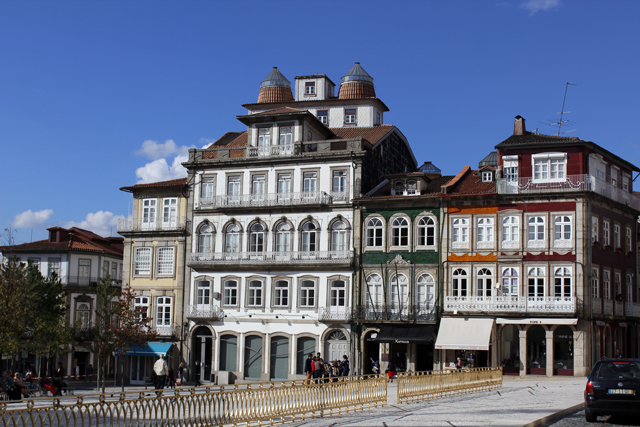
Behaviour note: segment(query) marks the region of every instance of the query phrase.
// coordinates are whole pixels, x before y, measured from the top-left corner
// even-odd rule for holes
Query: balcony
[[[174,331],[174,327],[171,325],[154,325],[151,327],[151,331],[156,332],[158,336],[166,337],[168,336],[172,336]]]
[[[625,315],[628,317],[640,317],[640,304],[638,303],[630,302],[626,302],[625,305]]]
[[[604,307],[603,314],[605,315],[609,315],[609,316],[613,315],[613,300],[609,299],[605,299],[604,302]]]
[[[314,252],[225,252],[191,253],[188,255],[187,264],[191,267],[205,267],[214,268],[218,266],[242,266],[246,267],[274,265],[284,265],[288,266],[297,265],[311,266],[309,265],[350,265],[353,261],[353,251],[318,251]]]
[[[592,314],[595,315],[601,315],[603,310],[602,309],[602,302],[603,300],[599,298],[594,298],[591,300],[592,308]]]
[[[614,315],[617,316],[624,316],[624,302],[620,301],[614,301]]]
[[[323,191],[315,192],[285,193],[254,194],[218,196],[214,198],[201,199],[200,204],[200,208],[205,209],[261,208],[294,206],[309,205],[319,205],[323,206],[331,204],[336,201],[345,201],[346,197],[344,192],[330,194]]]
[[[72,331],[73,340],[76,341],[90,341],[94,340],[95,336],[91,328],[87,327],[81,327],[77,328],[74,328]]]
[[[282,145],[278,145],[255,147],[252,146],[248,148],[247,156],[250,158],[257,158],[280,157],[289,157],[300,153],[300,144],[284,144]]]
[[[629,192],[614,186],[609,183],[587,174],[579,175],[568,175],[565,180],[560,181],[544,182],[534,181],[531,177],[519,178],[515,181],[511,181],[504,178],[496,180],[496,189],[499,194],[536,194],[560,192],[569,192],[592,191],[617,202],[631,207],[640,211],[640,199],[636,198]]]
[[[186,217],[180,217],[174,221],[166,222],[145,222],[139,219],[118,219],[118,229],[117,227],[119,233],[137,232],[168,232],[185,231],[187,223]]]
[[[576,297],[531,297],[509,296],[482,297],[466,296],[462,297],[446,296],[444,303],[444,312],[451,312],[456,311],[468,313],[495,313],[542,314],[576,314]]]
[[[323,322],[340,322],[338,323],[350,322],[353,317],[352,309],[345,307],[321,307],[319,311],[319,320]]]
[[[218,306],[208,305],[189,305],[186,316],[188,319],[195,320],[211,320],[218,321],[224,319],[224,313]]]
[[[435,320],[435,308],[432,304],[406,305],[395,304],[389,305],[358,305],[354,315],[357,320],[362,321],[374,321],[378,322],[391,321],[420,321]]]
[[[87,287],[96,286],[100,284],[101,278],[93,276],[67,276],[66,278],[62,276],[61,280],[62,284],[66,286],[81,287]],[[122,281],[117,279],[110,279],[113,285],[118,287],[122,285]]]

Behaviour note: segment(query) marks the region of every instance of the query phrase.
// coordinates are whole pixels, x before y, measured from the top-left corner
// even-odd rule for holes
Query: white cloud
[[[13,223],[13,227],[18,228],[32,228],[39,227],[43,226],[46,221],[54,214],[53,210],[49,209],[45,209],[35,212],[33,212],[30,210],[23,212],[15,216]]]
[[[179,155],[174,158],[170,167],[166,159],[162,158],[146,164],[146,165],[137,169],[135,173],[138,178],[138,183],[148,183],[169,180],[186,177],[187,175],[187,170],[180,164],[188,160],[188,155]]]
[[[202,149],[206,149],[207,148],[216,141],[215,139],[203,138],[201,138],[199,142],[202,144]]]
[[[523,8],[530,11],[530,15],[532,15],[539,11],[546,11],[559,6],[560,4],[560,0],[528,0],[519,5]]]
[[[158,143],[157,141],[149,140],[144,141],[140,150],[136,151],[136,155],[144,156],[154,160],[169,157],[173,155],[187,155],[189,149],[194,147],[183,146],[179,146],[172,140],[167,140],[163,143]]]
[[[118,236],[117,231],[117,227],[118,219],[126,218],[121,215],[115,215],[111,212],[107,211],[99,211],[94,213],[88,213],[83,221],[79,222],[71,221],[67,222],[62,225],[65,228],[76,227],[92,231],[93,232],[104,237],[114,236]]]

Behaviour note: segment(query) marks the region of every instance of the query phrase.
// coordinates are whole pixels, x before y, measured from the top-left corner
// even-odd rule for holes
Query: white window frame
[[[502,217],[501,218],[501,245],[503,249],[515,249],[519,248],[520,222],[520,217],[516,215],[507,215]]]
[[[163,201],[162,228],[176,228],[178,221],[177,213],[178,214],[178,197],[173,197],[169,198],[164,198]]]
[[[567,178],[566,170],[567,166],[567,157],[566,153],[541,153],[539,154],[533,154],[531,158],[532,164],[532,182],[564,182]]]
[[[158,276],[171,276],[174,274],[175,258],[175,247],[159,247],[156,252],[157,254],[157,263],[156,270]]]
[[[603,220],[603,245],[605,246],[609,246],[611,245],[610,238],[610,222],[606,220]]]
[[[452,232],[451,239],[453,248],[467,248],[469,244],[469,226],[470,218],[466,217],[452,217],[452,223],[451,228]]]
[[[402,216],[398,216],[391,219],[391,248],[405,248],[409,246],[410,242],[410,221],[408,217]]]
[[[322,124],[328,125],[328,110],[318,110],[317,113],[317,117]]]
[[[459,297],[463,298],[469,296],[469,280],[468,269],[460,267],[452,270],[452,276],[451,295],[454,297]]]
[[[493,272],[491,268],[483,267],[478,267],[476,271],[476,296],[483,298],[490,298],[493,294],[492,295],[494,284],[494,277]]]
[[[390,301],[391,303],[392,309],[406,312],[409,304],[409,279],[404,273],[397,273],[392,276],[390,281],[391,287]]]
[[[214,177],[206,176],[201,178],[200,205],[212,205],[214,199],[215,181]]]
[[[230,278],[223,280],[223,306],[232,307],[237,307],[239,301],[238,297],[239,291],[239,280],[235,278]]]
[[[247,285],[247,307],[262,307],[264,304],[264,280],[260,279],[249,279]]]
[[[305,95],[310,96],[308,95],[312,95],[315,96],[316,94],[315,88],[316,84],[315,81],[311,81],[313,82],[305,82]]]
[[[272,306],[275,308],[284,308],[289,307],[290,301],[290,291],[289,293],[290,281],[282,279],[274,280],[273,289],[273,301]]]
[[[271,133],[272,129],[269,127],[262,127],[258,128],[258,132],[257,147],[263,148],[267,154],[271,143]]]
[[[527,248],[544,248],[545,244],[546,236],[546,216],[542,215],[532,215],[527,217]]]
[[[152,247],[136,247],[134,251],[134,276],[151,276],[152,258]]]
[[[300,282],[299,307],[304,308],[314,308],[316,305],[316,281],[309,279],[302,279]]]
[[[171,326],[172,304],[172,297],[168,296],[160,296],[156,298],[156,306],[155,321],[155,325],[160,326]]]
[[[553,297],[563,299],[571,298],[573,295],[573,272],[572,267],[568,266],[554,266],[554,282]]]
[[[135,311],[138,307],[140,310],[140,318],[141,320],[145,319],[149,316],[150,300],[149,296],[137,296],[134,298],[134,302],[133,306]]]
[[[418,218],[416,229],[417,227],[416,246],[419,248],[434,248],[437,244],[436,236],[437,224],[437,220],[433,217],[429,215],[425,215]]]
[[[367,219],[366,232],[366,248],[375,249],[384,249],[384,222],[381,218],[377,217],[372,217]]]
[[[357,109],[355,108],[345,108],[344,111],[344,123],[347,124],[357,124]]]
[[[613,233],[614,243],[614,249],[618,249],[621,248],[621,226],[618,224],[614,223],[614,229]]]
[[[211,280],[204,279],[196,281],[196,286],[195,305],[203,309],[211,307]]]
[[[347,303],[347,291],[348,285],[346,280],[338,279],[334,280],[331,280],[329,289],[330,293],[330,299],[329,303],[330,307],[346,307]]]
[[[347,236],[348,228],[345,222],[340,220],[334,222],[331,226],[331,251],[338,252],[342,252],[347,250]]]
[[[610,270],[603,270],[603,298],[606,299],[611,299],[611,288],[610,281],[611,279],[610,274]]]
[[[600,297],[599,282],[599,269],[597,268],[592,268],[591,278],[592,298],[597,299]]]
[[[533,298],[536,299],[543,298],[547,295],[546,276],[546,268],[543,266],[527,266],[527,287],[526,294],[529,299]]]
[[[632,231],[630,227],[626,227],[625,232],[625,240],[626,252],[631,254],[632,250]]]
[[[257,223],[252,224],[249,230],[249,252],[256,252],[260,253],[265,251],[266,243],[265,236],[266,238],[265,227],[259,222],[255,222]]]
[[[614,283],[615,297],[613,297],[617,300],[619,295],[620,297],[622,294],[622,274],[619,272],[614,272]]]
[[[476,231],[477,241],[476,243],[478,248],[489,248],[493,247],[494,243],[495,235],[495,221],[493,217],[476,217]]]
[[[482,182],[493,182],[493,172],[491,171],[483,171],[482,174]]]
[[[502,296],[508,296],[515,297],[519,295],[519,267],[502,267],[502,276],[501,285],[500,289]]]
[[[518,165],[518,155],[512,156],[503,156],[503,176],[506,180],[508,182],[514,183],[518,183],[519,174]]]
[[[146,198],[142,200],[142,218],[141,227],[144,229],[155,229],[157,220],[157,199],[153,198]]]
[[[553,215],[554,227],[554,238],[553,243],[554,247],[561,248],[571,248],[573,245],[573,216],[566,214]]]
[[[208,223],[203,223],[205,224],[201,224],[198,230],[198,239],[197,241],[198,245],[197,249],[198,253],[211,253],[213,250],[213,244],[214,240],[213,237],[214,229],[212,225]]]
[[[75,320],[80,322],[80,329],[85,330],[91,327],[91,306],[89,302],[76,302]]]
[[[52,273],[56,273],[56,277],[60,278],[61,260],[61,258],[48,258],[47,262],[48,266],[47,275],[51,277]]]
[[[424,273],[419,275],[416,283],[416,302],[419,311],[430,310],[434,308],[435,298],[435,281],[432,275],[428,273]]]
[[[592,216],[591,223],[591,242],[594,243],[599,242],[599,218],[596,216]]]
[[[365,298],[364,305],[369,309],[373,308],[380,309],[384,303],[383,281],[381,276],[377,273],[372,273],[367,275],[366,282]]]
[[[235,223],[231,223],[226,226],[224,236],[225,241],[224,250],[225,253],[237,253],[241,252],[241,243],[240,239],[241,229],[239,225]]]
[[[300,249],[303,252],[314,252],[318,251],[319,241],[319,231],[314,222],[309,220],[304,223],[301,228]]]

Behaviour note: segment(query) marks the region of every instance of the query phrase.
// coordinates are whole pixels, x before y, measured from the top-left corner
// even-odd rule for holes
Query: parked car
[[[634,414],[640,414],[640,359],[609,359],[597,361],[589,377],[585,390],[585,418],[587,422],[595,422],[598,415],[609,415],[623,413]]]

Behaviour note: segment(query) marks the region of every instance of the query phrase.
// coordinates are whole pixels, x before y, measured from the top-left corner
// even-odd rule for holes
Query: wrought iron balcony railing
[[[172,336],[174,332],[174,328],[173,325],[153,325],[150,329],[155,332],[160,336]]]
[[[161,218],[158,218],[157,221],[148,222],[138,219],[118,219],[118,232],[146,232],[169,231],[185,231],[187,223],[186,217],[181,217],[168,222],[163,222]]]
[[[187,312],[187,318],[191,319],[214,320],[222,320],[224,317],[224,312],[218,306],[210,305],[189,305]]]
[[[191,266],[234,265],[287,265],[296,264],[300,265],[309,264],[347,264],[353,262],[353,251],[316,251],[314,252],[223,252],[189,253],[187,263]]]
[[[346,307],[320,307],[319,314],[319,320],[323,322],[350,322],[353,318],[353,309]]]
[[[317,205],[326,205],[332,203],[332,195],[322,191],[316,191],[312,192],[284,193],[250,194],[217,196],[215,200],[215,208],[233,208],[256,207],[285,206],[306,205],[310,204]]]
[[[627,205],[637,210],[640,210],[640,199],[634,197],[631,192],[614,186],[607,182],[588,174],[583,174],[579,175],[568,175],[565,179],[550,181],[534,180],[532,177],[520,178],[516,180],[511,180],[504,178],[496,180],[496,189],[499,194],[532,194],[562,192],[592,191],[617,202]]]
[[[613,315],[613,306],[614,301],[610,299],[605,299],[604,302],[603,306],[604,306],[603,314],[606,315]]]
[[[403,321],[426,320],[435,320],[436,311],[434,305],[425,303],[410,305],[405,304],[377,305],[372,305],[368,304],[358,306],[355,311],[355,319],[362,321]]]
[[[537,313],[542,314],[549,313],[560,314],[558,313],[571,314],[575,314],[577,305],[575,297],[537,297],[515,296],[498,296],[488,297],[466,296],[445,296],[444,303],[444,312],[451,312],[455,311],[466,312],[512,313]]]

